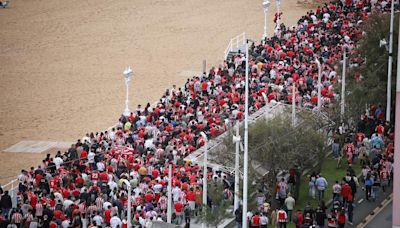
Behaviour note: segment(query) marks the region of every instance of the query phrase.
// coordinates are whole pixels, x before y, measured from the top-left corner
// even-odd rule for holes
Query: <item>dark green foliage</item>
[[[229,207],[232,203],[224,198],[223,190],[223,184],[211,181],[208,185],[208,196],[211,200],[212,206],[203,205],[203,210],[197,218],[197,222],[204,222],[208,226],[212,227],[216,227],[220,224],[226,219],[233,217],[233,214],[229,212]]]
[[[390,14],[373,14],[363,26],[364,34],[358,45],[357,50],[358,56],[350,56],[353,57],[359,57],[366,60],[366,62],[360,66],[350,69],[346,82],[347,90],[345,91],[350,91],[346,95],[346,116],[345,120],[356,118],[365,110],[366,105],[373,104],[386,104],[387,81],[388,63],[388,59],[389,53],[385,47],[380,47],[379,44],[380,40],[386,39],[389,44],[390,24]],[[398,15],[394,18],[393,49],[392,87],[392,98],[394,97],[397,62],[398,20]],[[361,81],[356,81],[354,76],[357,72],[361,73],[362,77]]]

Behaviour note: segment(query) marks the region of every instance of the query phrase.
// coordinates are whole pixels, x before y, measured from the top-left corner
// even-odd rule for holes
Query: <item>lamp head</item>
[[[269,8],[270,4],[271,4],[269,0],[265,0],[262,4],[265,11],[266,10]]]
[[[380,47],[388,45],[387,44],[387,43],[386,39],[382,39],[381,41],[380,39],[379,45]]]
[[[132,75],[133,72],[130,66],[129,66],[126,68],[125,69],[123,73],[125,78],[129,79]]]

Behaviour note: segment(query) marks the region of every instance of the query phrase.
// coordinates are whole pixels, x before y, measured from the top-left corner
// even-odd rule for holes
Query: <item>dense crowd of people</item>
[[[259,210],[248,213],[248,222],[251,227],[265,227],[270,224],[274,227],[285,227],[287,223],[294,223],[297,228],[308,228],[313,226],[322,227],[344,227],[346,223],[353,226],[353,216],[357,191],[365,191],[365,200],[370,201],[374,201],[380,197],[381,192],[385,192],[390,186],[393,179],[393,173],[394,151],[393,145],[394,141],[394,130],[392,125],[382,120],[379,108],[373,105],[369,108],[369,113],[365,113],[355,128],[334,136],[334,142],[332,145],[332,157],[338,160],[338,168],[344,163],[348,164],[345,176],[339,178],[333,183],[328,183],[326,179],[321,174],[313,173],[309,174],[309,200],[316,199],[320,202],[318,206],[314,207],[308,202],[304,209],[294,211],[296,201],[291,194],[293,192],[289,186],[290,181],[283,178],[277,183],[277,199],[280,205],[276,208],[272,208],[270,204],[265,202],[265,197],[261,200],[257,200]],[[358,165],[362,168],[360,177],[354,170],[353,165]],[[236,212],[236,222],[241,223],[241,214],[240,209]],[[325,196],[324,193],[330,186],[332,194],[331,196]],[[332,206],[328,207],[325,203],[328,200],[332,200]]]
[[[144,107],[140,106],[128,116],[122,116],[115,127],[107,131],[88,134],[63,153],[59,151],[54,157],[47,155],[40,166],[21,171],[18,177],[18,206],[13,208],[8,191],[2,193],[0,203],[1,209],[0,224],[12,227],[127,227],[127,187],[124,183],[125,179],[132,187],[132,224],[139,227],[150,227],[153,221],[166,221],[167,203],[166,191],[168,182],[169,165],[172,165],[173,222],[189,226],[190,220],[202,206],[202,179],[206,178],[225,185],[224,192],[231,199],[233,190],[223,172],[210,169],[205,174],[199,165],[184,161],[186,157],[204,144],[205,140],[200,133],[204,132],[208,138],[215,138],[244,117],[245,83],[245,55],[238,53],[217,68],[213,68],[207,73],[188,79],[183,87],[168,89],[153,108],[149,103]],[[377,1],[373,8],[370,0],[346,1],[333,2],[320,7],[301,18],[296,26],[288,28],[282,24],[275,35],[258,45],[253,44],[250,48],[249,112],[253,113],[269,102],[290,102],[294,95],[298,106],[313,108],[317,105],[317,86],[322,86],[322,104],[326,107],[335,97],[334,84],[337,80],[334,64],[339,61],[345,48],[351,53],[362,32],[359,26],[373,10],[388,11],[387,1]],[[359,148],[367,147],[362,143],[354,145],[352,161],[362,153],[364,157],[360,158],[368,171],[364,182],[368,195],[371,191],[370,180],[377,177],[376,172],[380,174],[389,155],[379,157],[383,145],[366,151]],[[285,226],[291,217],[301,219],[293,211],[294,199],[284,186],[286,181],[282,179],[282,205],[286,209],[274,211],[277,224]],[[270,211],[257,211],[250,219],[250,225],[266,227]],[[322,64],[322,82],[318,85],[317,57]],[[378,132],[371,141],[383,141],[388,139]],[[323,191],[316,185],[320,199],[324,198]],[[298,224],[307,224],[307,212],[303,220]],[[358,58],[351,58],[351,63],[360,63]],[[339,213],[332,215],[331,219],[339,217]],[[317,183],[321,177],[315,176]],[[292,95],[294,85],[296,93]],[[346,198],[343,202],[351,202]]]

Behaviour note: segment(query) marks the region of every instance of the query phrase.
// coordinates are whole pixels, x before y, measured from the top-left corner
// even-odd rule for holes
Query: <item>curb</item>
[[[364,227],[374,219],[386,206],[392,202],[393,198],[393,193],[389,195],[385,200],[381,202],[381,204],[372,211],[370,213],[361,223],[357,225],[357,228],[362,228]]]

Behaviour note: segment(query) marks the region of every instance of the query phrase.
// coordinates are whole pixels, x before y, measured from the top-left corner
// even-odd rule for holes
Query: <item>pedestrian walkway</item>
[[[364,221],[365,218],[389,196],[392,192],[392,186],[384,193],[380,190],[377,200],[373,201],[367,201],[365,198],[365,191],[363,191],[360,187],[358,190],[356,194],[354,203],[355,205],[353,219],[353,226],[347,223],[345,227],[355,227]],[[383,228],[388,227],[392,227],[390,226],[384,226],[378,225],[380,226],[368,226],[366,227],[374,228],[379,227]],[[332,208],[331,206],[330,209]]]
[[[371,228],[382,227],[380,228],[388,227],[392,227],[392,218],[393,214],[392,207],[392,202],[385,207],[384,209],[377,214],[375,218],[365,226],[363,227],[367,228]]]

